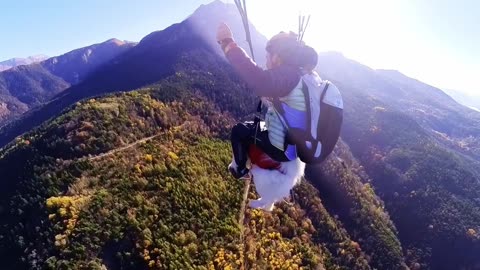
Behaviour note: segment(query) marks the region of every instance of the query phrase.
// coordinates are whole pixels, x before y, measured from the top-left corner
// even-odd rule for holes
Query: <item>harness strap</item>
[[[314,141],[312,136],[310,132],[311,128],[311,108],[310,106],[311,100],[307,85],[306,84],[304,80],[302,78],[302,91],[304,95],[306,110],[306,118],[305,120],[307,121],[306,126],[306,130],[305,134],[309,134],[305,137],[310,141]]]
[[[327,91],[330,84],[330,82],[328,81],[326,81],[326,84],[323,90],[322,89],[322,93],[320,98],[320,102],[323,102],[323,100],[325,96]]]

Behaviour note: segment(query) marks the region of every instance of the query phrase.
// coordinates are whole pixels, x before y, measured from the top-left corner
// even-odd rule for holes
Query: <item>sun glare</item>
[[[257,28],[268,37],[280,31],[298,31],[298,15],[312,15],[304,39],[304,40],[319,51],[339,51],[348,56],[361,58],[357,60],[367,60],[375,65],[382,65],[383,56],[399,46],[394,41],[401,30],[399,26],[400,20],[396,15],[394,6],[391,2],[378,0],[358,1],[315,1],[311,0],[283,1],[264,0],[249,3],[248,9],[249,17]]]
[[[249,18],[258,30],[268,38],[281,31],[291,31],[298,32],[298,16],[301,14],[306,16],[311,15],[310,21],[304,37],[305,42],[315,48],[318,52],[329,51],[337,51],[372,68],[396,69],[408,75],[438,86],[448,86],[450,81],[446,79],[448,73],[451,69],[437,65],[439,56],[452,54],[443,48],[434,44],[418,30],[413,17],[412,7],[401,1],[366,0],[362,1],[342,0],[331,1],[323,0],[304,0],[290,1],[260,0],[247,2]],[[443,60],[451,67],[457,66],[462,69],[461,64],[453,58]],[[233,0],[226,1],[233,4]]]

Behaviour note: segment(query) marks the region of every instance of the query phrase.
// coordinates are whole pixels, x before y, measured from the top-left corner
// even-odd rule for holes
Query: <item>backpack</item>
[[[282,122],[287,129],[287,133],[286,144],[295,144],[298,157],[304,162],[308,164],[318,164],[325,160],[333,150],[338,140],[343,120],[343,101],[339,90],[334,84],[326,80],[322,80],[315,72],[314,74],[307,74],[302,76],[302,91],[305,97],[306,111],[306,129],[289,126],[289,119],[286,118],[284,108],[280,99],[276,98],[272,102]]]

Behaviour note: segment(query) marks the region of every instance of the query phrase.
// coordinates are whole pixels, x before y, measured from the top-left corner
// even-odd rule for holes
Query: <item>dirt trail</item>
[[[118,152],[120,152],[133,147],[139,144],[155,138],[161,135],[162,134],[158,134],[145,138],[141,139],[125,146],[119,148],[113,149],[107,152],[103,153],[99,155],[88,158],[90,160],[95,160],[100,159],[104,157],[112,155]]]

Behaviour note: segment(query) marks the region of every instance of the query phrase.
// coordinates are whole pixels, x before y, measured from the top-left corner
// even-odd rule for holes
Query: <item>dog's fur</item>
[[[282,200],[290,195],[291,189],[300,182],[301,178],[304,174],[305,164],[298,159],[287,162],[282,162],[280,170],[273,170],[263,169],[255,165],[252,166],[251,173],[257,192],[260,196],[258,200],[253,200],[249,203],[249,207],[262,209],[268,211],[272,211],[275,203]]]
[[[289,196],[292,188],[299,183],[304,174],[305,164],[298,158],[294,160],[286,162],[282,162],[280,169],[276,170],[263,169],[254,164],[251,165],[250,173],[255,184],[257,192],[260,196],[259,199],[250,201],[249,206],[253,208],[262,209],[266,211],[272,211],[276,202],[280,201]],[[236,169],[237,165],[234,159],[232,159],[232,163],[228,166]]]

